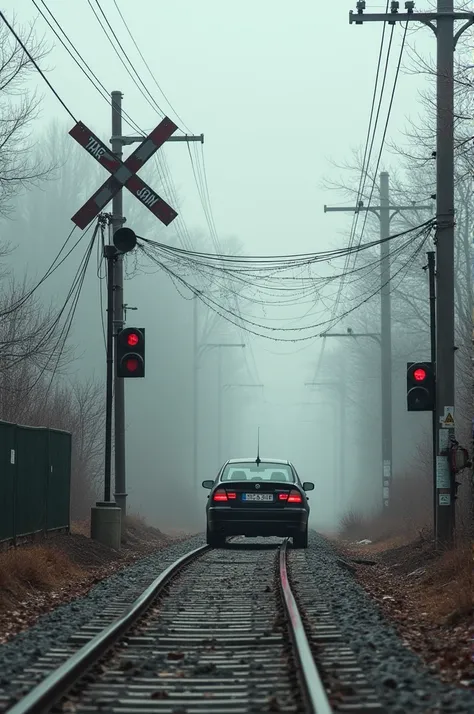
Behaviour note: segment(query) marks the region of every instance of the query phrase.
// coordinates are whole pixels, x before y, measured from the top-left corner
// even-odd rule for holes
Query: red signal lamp
[[[139,343],[139,338],[138,334],[134,332],[130,332],[127,336],[127,344],[130,346],[135,346]]]
[[[421,382],[425,380],[427,376],[427,375],[426,371],[422,368],[417,368],[413,373],[414,378],[417,382]]]
[[[139,367],[139,361],[135,358],[132,357],[125,360],[125,366],[128,371],[132,373],[137,371]]]

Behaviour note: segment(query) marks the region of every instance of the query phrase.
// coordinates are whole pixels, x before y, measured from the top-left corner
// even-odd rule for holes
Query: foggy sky
[[[237,5],[216,0],[159,3],[154,0],[118,3],[141,49],[170,102],[192,132],[205,135],[204,151],[213,212],[220,239],[236,236],[242,243],[246,254],[282,254],[325,250],[346,244],[352,215],[323,214],[323,204],[347,203],[347,197],[322,187],[323,178],[336,179],[341,172],[330,162],[343,163],[365,140],[381,31],[377,25],[349,26],[347,13],[356,6],[349,0],[283,2],[279,0],[240,1]],[[262,454],[293,460],[303,479],[317,482],[319,494],[311,496],[313,518],[326,523],[332,519],[333,477],[337,468],[338,416],[333,392],[311,390],[303,385],[313,379],[322,339],[291,345],[246,336],[245,360],[235,355],[224,382],[262,382],[265,390],[228,390],[224,396],[224,443],[227,457],[254,455],[257,426],[261,426]],[[179,308],[180,319],[158,334],[153,328],[156,313],[170,303],[171,286],[158,288],[154,276],[140,276],[126,283],[126,303],[139,306],[138,321],[147,327],[147,379],[126,385],[129,406],[127,438],[131,500],[150,516],[153,512],[149,499],[158,493],[153,469],[160,468],[160,454],[154,451],[154,433],[164,430],[167,439],[174,439],[177,451],[192,438],[189,420],[184,423],[178,404],[185,402],[189,414],[192,385],[188,359],[181,358],[190,350],[191,304]],[[51,10],[108,89],[124,92],[123,107],[148,132],[160,120],[136,89],[104,37],[86,1],[49,0]],[[110,107],[101,99],[60,45],[47,57],[48,77],[77,118],[93,128],[105,140],[110,139]],[[190,232],[208,233],[185,144],[173,144],[164,149],[180,199],[180,211]],[[211,400],[202,419],[207,425],[200,448],[201,477],[214,476],[218,466],[214,436],[216,354],[207,354],[200,373],[202,401]],[[395,138],[406,123],[407,108],[416,110],[417,93],[426,78],[401,74],[388,135]],[[122,26],[112,0],[101,2],[141,75],[167,114],[176,120],[176,115],[159,95]],[[54,118],[71,129],[73,122],[39,79],[37,87],[44,96],[41,120],[35,125],[40,133]],[[30,0],[8,0],[4,10],[26,24],[37,14]],[[100,321],[94,316],[94,354],[83,357],[100,375]],[[330,355],[347,348],[328,344],[321,375],[326,380],[335,368]],[[425,52],[435,48],[428,29],[416,35],[416,46]],[[154,369],[166,375],[159,397],[152,389]],[[166,471],[174,480],[191,478],[180,466],[175,473],[167,460]],[[347,463],[357,445],[357,432],[350,426]],[[370,388],[372,419],[379,401],[378,384]],[[55,232],[66,236],[72,224],[63,216]],[[82,336],[90,303],[77,314]],[[393,58],[397,57],[403,30],[396,28]],[[240,342],[242,335],[238,330],[228,332],[226,340]],[[124,212],[128,214],[133,197],[124,190]],[[53,38],[40,17],[38,24],[50,42]],[[348,424],[365,418],[352,409]],[[157,225],[156,235],[166,241],[166,231]],[[392,83],[395,63],[392,59],[388,86]],[[384,169],[394,160],[386,151]],[[156,401],[166,402],[166,411],[159,411]],[[256,370],[251,359],[250,346],[255,354]],[[135,415],[146,414],[140,425]],[[377,370],[377,355],[370,355]]]

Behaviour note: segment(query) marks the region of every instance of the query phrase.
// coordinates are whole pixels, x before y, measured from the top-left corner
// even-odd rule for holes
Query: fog
[[[203,178],[194,181],[193,167],[202,167],[201,146],[169,143],[140,175],[179,211],[179,220],[165,228],[124,189],[124,214],[138,236],[187,249],[254,256],[274,256],[327,251],[347,246],[353,213],[324,213],[324,204],[352,205],[359,175],[350,169],[366,137],[381,30],[377,25],[349,26],[348,12],[355,3],[345,0],[324,3],[241,0],[237,5],[211,0],[162,4],[152,0],[116,2],[170,106],[151,79],[111,0],[100,3],[143,81],[165,113],[197,135],[205,133],[204,154],[209,202]],[[215,476],[223,459],[257,456],[257,433],[260,428],[260,456],[289,459],[303,479],[316,483],[310,498],[312,526],[330,532],[349,508],[368,511],[382,507],[382,479],[379,346],[368,338],[322,338],[323,331],[380,332],[380,293],[363,303],[373,281],[380,281],[378,264],[360,286],[351,282],[344,287],[340,304],[333,315],[339,282],[328,283],[313,305],[279,306],[277,297],[255,307],[244,297],[238,302],[243,314],[276,330],[261,337],[247,331],[248,323],[231,324],[198,301],[198,481]],[[206,492],[193,481],[193,321],[195,297],[142,255],[137,261],[128,257],[125,303],[136,310],[127,314],[127,324],[146,327],[146,379],[126,381],[126,445],[128,506],[161,528],[203,529]],[[2,237],[16,247],[7,260],[15,275],[33,280],[43,274],[72,228],[71,217],[107,175],[68,134],[74,123],[37,74],[28,81],[42,96],[40,112],[31,127],[36,151],[58,163],[54,175],[15,196],[13,210],[2,219]],[[406,413],[406,361],[429,357],[427,276],[421,269],[428,244],[411,274],[398,274],[392,297],[393,325],[393,479],[415,468],[429,433],[430,415]],[[123,92],[123,109],[147,132],[162,119],[141,94],[115,54],[87,2],[48,1],[47,6],[107,89]],[[73,113],[107,143],[111,137],[110,108],[75,65],[29,0],[6,0],[3,11],[20,26],[33,22],[52,50],[41,63],[51,84]],[[105,398],[105,357],[100,295],[105,295],[94,252],[68,339],[75,353],[60,379],[95,379]],[[399,79],[386,142],[399,140],[427,78],[404,69]],[[62,305],[85,248],[86,240],[40,289],[41,299]],[[406,188],[407,176],[403,159],[387,147],[379,166]],[[416,283],[423,327],[410,324],[404,298],[411,288]],[[435,47],[428,29],[409,36],[413,46],[429,57]],[[344,259],[319,265],[311,275],[329,276],[343,271]],[[403,31],[396,28],[388,82],[391,88]],[[361,242],[378,239],[378,220],[370,216]],[[310,330],[280,331],[310,324],[328,323]],[[185,278],[203,290],[202,279]],[[232,348],[213,347],[225,343],[246,345]],[[341,405],[341,386],[344,382],[347,396]],[[386,120],[388,96],[381,112]],[[222,382],[219,389],[219,350]],[[124,134],[137,133],[125,125]]]

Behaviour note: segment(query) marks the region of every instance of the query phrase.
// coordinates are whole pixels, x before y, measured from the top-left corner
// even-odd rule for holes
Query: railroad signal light
[[[434,411],[436,400],[435,385],[435,374],[433,362],[426,362],[424,363],[407,363],[407,411]]]
[[[143,378],[145,375],[145,328],[133,328],[129,327],[120,331],[117,336],[117,377],[122,378]]]

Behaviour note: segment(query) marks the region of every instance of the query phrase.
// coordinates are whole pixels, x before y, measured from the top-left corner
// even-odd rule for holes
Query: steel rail
[[[301,681],[304,691],[308,714],[334,714],[316,666],[313,657],[306,633],[288,578],[286,559],[287,553],[288,539],[285,539],[280,547],[279,568],[281,593],[287,617],[291,639],[292,639]]]
[[[47,714],[50,710],[104,654],[131,627],[152,604],[155,599],[167,585],[172,578],[185,566],[210,549],[209,545],[204,545],[189,552],[178,559],[162,572],[130,606],[126,612],[105,628],[82,647],[34,688],[23,698],[9,709],[6,714]]]

